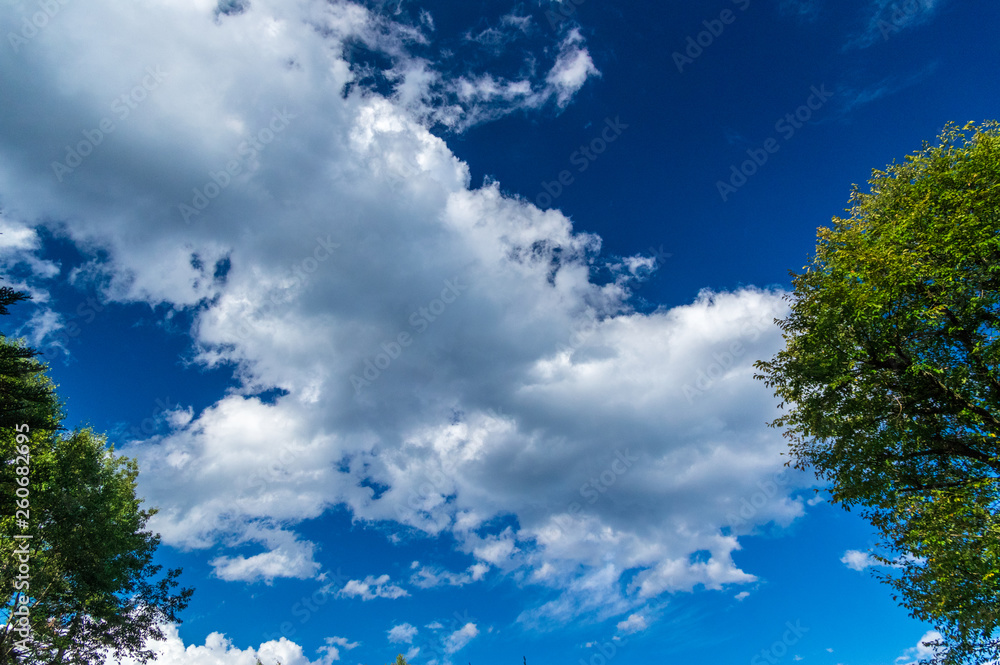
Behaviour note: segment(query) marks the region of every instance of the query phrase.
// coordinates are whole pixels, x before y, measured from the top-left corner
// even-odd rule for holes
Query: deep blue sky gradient
[[[862,30],[876,5],[867,1],[818,2],[815,18],[778,7],[809,4],[751,0],[744,11],[730,1],[646,3],[583,0],[572,18],[602,76],[590,78],[567,107],[522,111],[459,132],[431,127],[470,168],[472,186],[496,179],[504,192],[550,208],[544,194],[566,169],[573,179],[550,204],[573,220],[574,229],[600,235],[607,258],[666,252],[660,269],[635,290],[634,308],[646,312],[690,303],[702,289],[732,290],[744,285],[790,287],[789,270],[801,270],[815,246],[816,229],[844,211],[853,182],[864,187],[871,172],[935,139],[946,122],[981,121],[999,116],[1000,5],[988,0],[938,1],[926,21],[859,48],[845,46]],[[407,579],[413,560],[455,571],[474,563],[447,534],[431,539],[393,524],[360,524],[341,506],[298,526],[303,537],[321,544],[317,559],[329,576],[326,581],[277,579],[273,584],[226,582],[214,577],[209,561],[221,554],[254,553],[253,547],[185,551],[164,545],[157,558],[167,566],[184,566],[182,582],[198,589],[179,629],[187,644],[202,644],[211,631],[223,632],[239,649],[257,645],[283,631],[312,657],[326,635],[348,635],[363,646],[340,654],[343,662],[384,663],[406,647],[386,642],[387,626],[458,616],[476,622],[481,632],[454,660],[479,664],[602,663],[587,642],[609,643],[622,616],[598,621],[588,616],[554,631],[535,631],[516,622],[522,610],[555,598],[555,592],[522,583],[495,570],[480,583],[415,591],[409,598],[364,602],[317,592],[326,582],[388,572],[394,582]],[[857,665],[891,664],[931,627],[910,619],[869,574],[848,569],[839,559],[847,549],[865,549],[874,542],[872,530],[858,516],[821,502],[785,530],[772,524],[764,533],[742,539],[735,563],[761,578],[748,598],[739,602],[731,592],[697,590],[661,597],[656,622],[616,646],[612,664],[663,660],[704,665],[761,664],[760,653],[782,639],[788,621],[809,629],[778,662]],[[119,444],[168,431],[158,409],[181,402],[199,413],[237,383],[229,366],[208,370],[191,364],[190,311],[174,313],[165,305],[110,303],[67,282],[70,270],[92,257],[87,250],[43,230],[41,255],[61,263],[62,275],[50,289],[52,306],[76,326],[64,352],[50,345],[46,356],[67,408],[67,426],[91,425]],[[461,54],[463,34],[493,25],[513,8],[509,3],[434,1],[406,7],[430,11],[436,26],[427,57],[453,47],[457,69],[473,62]],[[515,73],[524,61],[517,49],[550,43],[570,25],[549,26],[543,5],[520,6],[539,29],[513,45],[492,66]],[[773,136],[780,148],[725,202],[716,184]],[[672,56],[727,8],[736,18],[680,73]],[[815,86],[833,92],[807,123],[786,140],[774,123],[806,102]],[[581,172],[573,153],[599,136],[609,122],[628,126]],[[3,327],[8,335],[26,320],[33,305],[19,305]],[[373,10],[390,12],[391,5],[368,3]],[[312,595],[315,611],[302,603]]]

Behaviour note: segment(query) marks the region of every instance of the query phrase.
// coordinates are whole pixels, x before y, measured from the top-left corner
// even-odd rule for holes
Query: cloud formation
[[[843,563],[849,568],[856,571],[861,571],[869,567],[881,565],[869,553],[856,550],[847,550],[840,560]]]
[[[865,27],[849,39],[845,47],[849,49],[870,47],[880,42],[885,42],[902,32],[927,23],[936,13],[943,4],[942,0],[872,0],[866,10],[867,20]]]
[[[480,633],[475,623],[468,623],[446,636],[444,643],[446,653],[452,654],[462,649],[473,639]]]
[[[388,632],[388,640],[395,643],[405,643],[410,644],[418,631],[418,629],[407,622],[393,627]]]
[[[365,601],[377,598],[395,599],[410,595],[406,590],[396,585],[389,583],[390,577],[387,573],[378,577],[368,576],[363,580],[349,580],[338,593],[339,596],[348,598],[357,597]]]
[[[37,248],[33,228],[42,223],[90,257],[71,277],[114,303],[145,303],[191,314],[192,363],[231,369],[238,386],[192,417],[171,421],[171,431],[124,447],[140,464],[139,491],[160,510],[151,523],[168,544],[186,548],[255,547],[257,553],[221,554],[210,562],[221,580],[263,582],[317,575],[316,547],[296,534],[296,524],[345,505],[359,522],[405,528],[411,537],[452,536],[470,565],[463,574],[422,567],[410,582],[414,587],[478,582],[492,571],[552,590],[554,599],[521,614],[526,623],[562,622],[584,611],[603,616],[634,614],[661,594],[746,584],[757,578],[734,563],[740,537],[769,522],[786,525],[804,512],[798,477],[760,503],[748,520],[730,520],[779,466],[783,441],[760,425],[773,417],[775,401],[753,377],[752,361],[774,354],[781,342],[770,321],[786,312],[781,292],[751,288],[700,295],[688,305],[638,314],[631,305],[631,291],[653,266],[643,257],[602,257],[600,237],[577,230],[559,210],[544,211],[488,182],[473,188],[467,167],[429,127],[439,123],[456,130],[519,109],[564,106],[598,72],[578,30],[555,37],[552,64],[520,79],[487,71],[456,71],[428,54],[433,17],[405,24],[348,2],[260,0],[220,13],[215,1],[153,2],[128,6],[97,0],[83,8],[69,4],[0,68],[12,94],[0,120],[0,186],[12,253],[27,262]],[[340,589],[345,598],[398,598],[410,592],[372,574]],[[375,90],[359,45],[387,56],[390,90]],[[36,262],[33,289],[56,277],[51,266]],[[61,324],[57,316],[37,321],[38,335],[53,335]],[[18,5],[5,4],[4,21],[19,23]],[[452,643],[474,637],[475,624]]]
[[[618,623],[616,627],[620,634],[629,634],[644,631],[649,627],[644,616],[640,614],[630,614],[626,619]]]
[[[916,665],[921,662],[932,660],[938,652],[938,648],[931,646],[927,646],[927,643],[941,640],[942,636],[938,631],[930,630],[923,635],[915,646],[907,649],[901,656],[897,657],[895,661],[896,665]]]
[[[265,642],[257,648],[238,649],[222,634],[214,631],[206,637],[204,645],[185,645],[175,625],[165,625],[163,629],[165,640],[147,642],[147,646],[155,653],[153,662],[159,665],[257,665],[258,661],[269,663],[279,662],[283,665],[329,665],[340,657],[334,644],[347,643],[344,638],[328,638],[326,647],[321,647],[319,651],[325,654],[313,661],[305,655],[301,646],[285,638]],[[109,656],[105,665],[141,665],[135,658],[113,659]]]

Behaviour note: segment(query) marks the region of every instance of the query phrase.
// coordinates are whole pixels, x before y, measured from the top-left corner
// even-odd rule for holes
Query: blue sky
[[[72,426],[90,424],[140,462],[139,492],[161,511],[150,524],[162,535],[161,563],[184,568],[183,582],[197,590],[180,626],[170,627],[157,662],[198,665],[379,663],[405,652],[413,663],[626,663],[661,658],[700,663],[904,664],[917,659],[930,626],[911,619],[869,574],[874,533],[859,517],[832,506],[812,475],[784,470],[776,401],[753,375],[752,364],[782,347],[772,320],[783,315],[790,270],[802,269],[815,245],[815,231],[845,208],[852,184],[935,138],[945,123],[997,118],[998,6],[985,0],[726,0],[648,4],[590,0],[499,2],[200,0],[139,2],[4,0],[0,65],[0,258],[5,282],[34,295],[3,324],[45,352]]]

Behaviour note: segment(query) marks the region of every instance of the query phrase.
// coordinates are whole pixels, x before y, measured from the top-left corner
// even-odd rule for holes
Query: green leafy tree
[[[105,662],[106,652],[118,659],[128,656],[146,662],[154,653],[145,647],[147,639],[164,639],[160,626],[167,622],[179,622],[178,613],[185,608],[193,590],[173,591],[181,570],[174,569],[159,577],[161,566],[152,563],[160,537],[144,529],[154,511],[142,509],[135,493],[136,461],[115,454],[103,437],[86,428],[67,433],[53,428],[33,428],[26,422],[0,427],[0,595],[5,601],[0,612],[0,661],[1,665],[28,663],[88,665]],[[58,423],[63,415],[49,380],[35,370],[4,375],[15,385],[18,381],[45,388],[47,397],[35,403],[49,409],[42,423]],[[0,336],[0,353],[25,347]],[[3,412],[4,419],[16,421],[24,412]]]
[[[795,468],[813,468],[830,486],[834,500],[848,509],[858,507],[882,535],[876,556],[884,566],[875,574],[894,588],[894,597],[917,618],[935,623],[942,634],[937,663],[980,663],[1000,656],[1000,535],[1000,460],[997,437],[1000,431],[1000,128],[996,121],[980,125],[946,126],[937,145],[925,143],[922,150],[872,175],[870,194],[853,187],[849,219],[834,218],[832,228],[820,228],[815,258],[793,280],[790,315],[779,323],[786,345],[771,361],[758,361],[759,375],[788,408],[770,426],[784,428]]]

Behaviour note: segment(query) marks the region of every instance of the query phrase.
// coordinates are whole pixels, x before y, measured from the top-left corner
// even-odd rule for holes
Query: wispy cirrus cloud
[[[470,566],[465,572],[455,573],[428,566],[421,566],[416,560],[410,567],[415,571],[410,578],[410,584],[422,588],[430,588],[443,585],[462,586],[482,580],[491,567],[488,563],[477,563]]]
[[[479,629],[475,623],[467,623],[445,637],[444,641],[445,653],[452,654],[462,649],[470,643],[473,639],[479,635]]]
[[[779,12],[785,15],[790,16],[807,21],[815,21],[821,16],[822,0],[780,0],[779,5]]]
[[[534,25],[533,18],[529,15],[519,13],[515,10],[501,17],[495,25],[488,25],[482,28],[466,31],[465,40],[475,43],[497,55],[501,53],[504,48],[528,35],[533,31]]]
[[[872,0],[865,10],[864,27],[850,37],[844,47],[846,49],[863,49],[888,40],[899,33],[924,24],[931,20],[946,0]]]
[[[893,95],[916,85],[936,71],[939,64],[935,61],[916,72],[906,76],[891,76],[861,88],[855,88],[845,85],[840,87],[837,92],[837,96],[841,101],[838,113],[845,115],[886,97]]]

